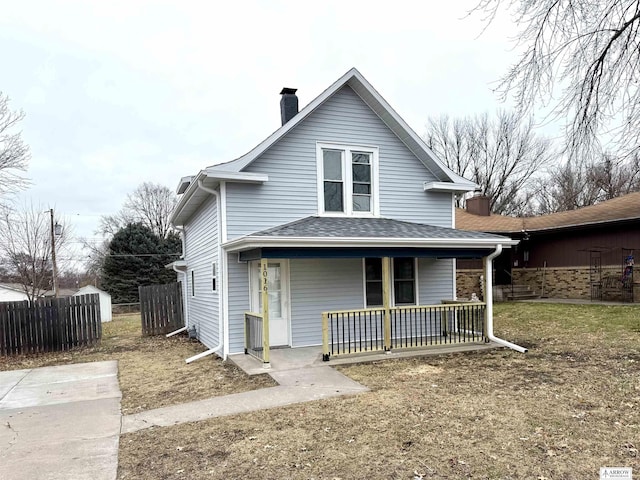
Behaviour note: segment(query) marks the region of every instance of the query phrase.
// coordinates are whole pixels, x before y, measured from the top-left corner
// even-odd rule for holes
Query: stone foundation
[[[483,274],[483,270],[469,269],[457,269],[456,274],[456,290],[457,298],[471,298],[473,292],[480,298],[482,298],[483,288],[481,282],[481,278]]]
[[[528,285],[531,290],[544,297],[557,298],[591,300],[591,292],[589,267],[559,267],[555,268],[547,268],[543,277],[543,268],[514,268],[512,272],[514,285]],[[476,269],[457,269],[457,295],[461,298],[469,298],[474,291],[479,297],[482,291],[481,282],[482,270]],[[602,275],[621,275],[621,269],[619,265],[602,267]],[[636,282],[634,286],[634,302],[640,302],[640,282]],[[621,300],[621,296],[609,294],[603,300]],[[500,301],[499,295],[494,294],[495,301]]]

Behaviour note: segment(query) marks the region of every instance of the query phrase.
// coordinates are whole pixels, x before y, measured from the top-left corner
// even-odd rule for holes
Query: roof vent
[[[298,98],[295,94],[298,89],[290,88],[283,88],[279,95],[282,95],[280,102],[281,120],[283,125],[293,118],[298,112]]]

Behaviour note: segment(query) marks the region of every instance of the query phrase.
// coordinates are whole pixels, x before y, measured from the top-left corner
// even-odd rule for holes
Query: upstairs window
[[[329,215],[378,215],[377,198],[377,168],[378,152],[377,148],[351,146],[343,146],[328,144],[318,144],[318,193],[319,213]]]

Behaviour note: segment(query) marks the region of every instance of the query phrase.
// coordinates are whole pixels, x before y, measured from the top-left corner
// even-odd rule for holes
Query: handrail
[[[254,312],[245,312],[244,317],[245,321],[244,322],[245,354],[249,354],[262,361],[265,365],[269,363],[269,347],[268,342],[263,341],[265,337],[264,318],[263,314]]]
[[[460,301],[460,303],[435,304],[423,305],[407,305],[391,307],[390,306],[390,310],[415,309],[416,308],[441,308],[445,305],[453,306],[460,305],[486,305],[486,303],[481,301],[476,302],[468,301]],[[374,307],[370,308],[358,309],[337,310],[325,311],[321,314],[344,314],[361,313],[375,311],[382,311],[385,309],[382,307]]]
[[[347,310],[339,310],[322,312],[323,348],[323,360],[328,360],[332,356],[384,350],[388,351],[395,348],[427,348],[431,346],[461,343],[486,343],[486,329],[485,320],[486,302],[462,302],[431,305],[398,306],[387,308],[371,308]]]

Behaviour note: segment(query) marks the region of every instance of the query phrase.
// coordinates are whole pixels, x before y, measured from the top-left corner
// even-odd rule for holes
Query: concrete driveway
[[[117,362],[110,361],[0,372],[0,478],[4,480],[33,480],[74,479],[111,480],[116,479],[118,446],[121,419],[120,404],[121,395],[117,377]]]

